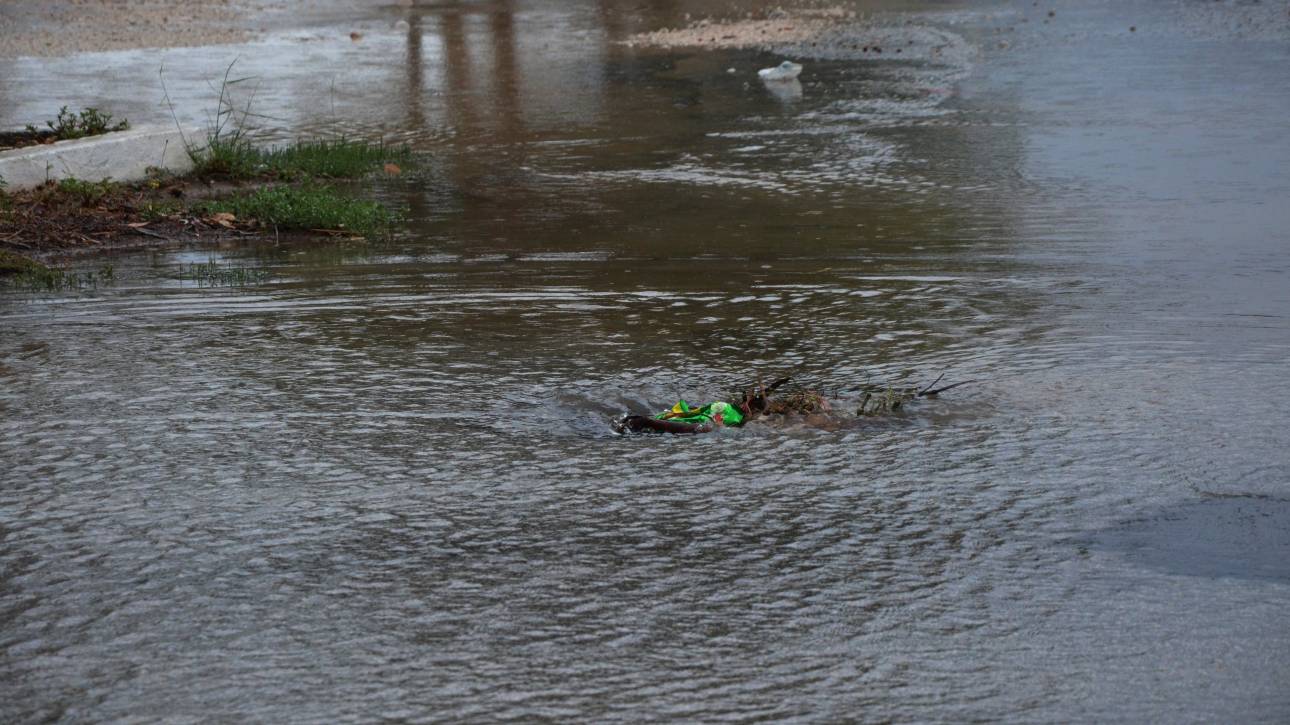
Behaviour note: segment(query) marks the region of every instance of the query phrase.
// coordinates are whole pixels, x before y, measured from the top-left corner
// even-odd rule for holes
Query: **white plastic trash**
[[[759,70],[758,75],[761,80],[768,82],[772,82],[791,81],[796,79],[802,71],[802,65],[786,60],[778,66]]]

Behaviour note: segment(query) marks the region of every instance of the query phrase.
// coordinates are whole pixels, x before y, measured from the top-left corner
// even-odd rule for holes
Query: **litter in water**
[[[767,82],[785,82],[797,79],[802,70],[802,65],[795,63],[791,61],[785,60],[779,66],[759,70],[758,75],[761,80]]]

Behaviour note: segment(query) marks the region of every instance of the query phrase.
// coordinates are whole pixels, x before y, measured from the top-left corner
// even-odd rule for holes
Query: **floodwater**
[[[801,94],[768,94],[754,72],[781,59],[753,51],[654,51],[617,44],[633,32],[680,24],[702,4],[492,3],[324,11],[244,45],[0,61],[1,123],[50,114],[88,82],[132,119],[166,121],[156,70],[186,121],[200,118],[227,63],[253,77],[265,137],[334,132],[409,142],[428,159],[405,175],[362,182],[367,192],[406,209],[408,224],[387,243],[241,246],[115,257],[116,284],[57,294],[0,295],[0,709],[2,720],[442,720],[1283,721],[1290,717],[1290,277],[1290,40],[1282,4],[1106,2],[935,7],[896,16],[958,36],[969,51],[939,62],[804,60]],[[865,381],[977,381],[890,419],[744,428],[696,438],[613,436],[608,421],[787,371],[826,386],[846,402]],[[184,266],[211,258],[273,275],[252,287],[202,286],[180,277]]]

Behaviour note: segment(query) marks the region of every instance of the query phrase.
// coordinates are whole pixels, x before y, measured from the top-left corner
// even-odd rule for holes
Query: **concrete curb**
[[[109,178],[116,181],[133,181],[146,178],[148,168],[159,168],[178,175],[190,171],[193,165],[185,146],[185,137],[190,143],[205,139],[203,132],[191,128],[180,130],[173,126],[146,126],[98,136],[0,152],[0,177],[10,191],[38,186],[49,180],[58,180],[72,177],[88,181],[100,181]]]

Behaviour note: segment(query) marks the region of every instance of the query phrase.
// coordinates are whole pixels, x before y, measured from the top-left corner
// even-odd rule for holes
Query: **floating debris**
[[[726,398],[700,406],[693,406],[683,399],[667,410],[652,416],[630,414],[610,424],[616,433],[654,433],[693,434],[711,432],[723,427],[740,427],[758,418],[823,415],[840,416],[824,393],[812,387],[790,385],[791,377],[783,377],[767,385],[758,384],[731,392]],[[927,386],[867,386],[862,389],[863,397],[854,413],[854,417],[871,417],[891,414],[900,410],[905,404],[920,398],[929,398],[974,381],[967,381],[936,387],[945,376],[941,375]]]
[[[763,82],[772,83],[786,82],[794,80],[799,76],[802,70],[802,65],[786,60],[776,67],[762,69],[758,71],[758,76]]]

